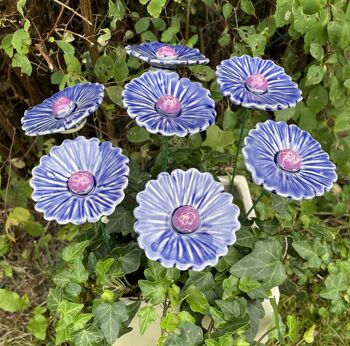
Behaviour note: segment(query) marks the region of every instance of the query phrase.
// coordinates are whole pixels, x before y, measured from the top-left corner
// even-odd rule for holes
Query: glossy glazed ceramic
[[[291,77],[285,73],[284,69],[280,67],[270,60],[265,60],[258,57],[251,57],[247,55],[239,57],[234,57],[223,61],[217,67],[216,73],[219,86],[222,94],[230,98],[232,103],[248,108],[254,108],[269,111],[281,110],[287,108],[293,107],[302,99],[301,92],[296,83],[292,82]]]
[[[188,65],[207,64],[210,60],[200,53],[198,49],[180,45],[173,45],[157,42],[148,42],[140,45],[128,45],[125,49],[128,54],[148,63],[152,66],[160,68],[173,69],[179,66]]]
[[[123,103],[130,117],[134,119],[138,125],[145,128],[148,132],[165,136],[170,136],[175,135],[181,137],[203,131],[209,126],[215,123],[216,112],[215,111],[215,102],[210,96],[210,92],[199,83],[193,82],[186,78],[180,78],[178,74],[174,72],[166,72],[159,70],[152,72],[148,72],[126,84],[122,93]]]
[[[85,83],[66,88],[25,112],[22,118],[22,128],[28,136],[33,136],[64,132],[68,133],[79,130],[88,116],[95,112],[102,102],[104,95],[104,86],[97,83]]]
[[[33,169],[30,184],[33,188],[32,198],[36,202],[35,209],[43,213],[46,220],[54,220],[61,224],[71,223],[80,224],[87,222],[96,222],[104,215],[110,215],[118,204],[124,199],[124,190],[127,186],[129,169],[128,165],[129,159],[123,155],[121,149],[113,147],[110,142],[100,142],[97,138],[87,139],[83,137],[79,137],[73,140],[66,140],[59,146],[53,147],[48,155],[42,157],[39,165]]]
[[[337,178],[335,165],[330,161],[327,153],[323,151],[319,143],[307,132],[302,130],[295,125],[289,125],[284,122],[277,122],[269,120],[264,123],[258,123],[255,129],[251,130],[245,140],[245,146],[243,149],[246,167],[252,174],[253,181],[267,190],[275,193],[284,197],[289,197],[296,200],[305,199],[310,199],[316,196],[320,196],[331,189]]]
[[[152,180],[147,183],[145,189],[137,195],[137,201],[139,205],[134,212],[137,221],[134,226],[135,231],[138,235],[138,244],[145,252],[147,257],[153,260],[159,260],[166,267],[176,267],[181,270],[193,269],[199,271],[208,266],[216,266],[220,256],[226,255],[229,245],[233,244],[236,238],[235,233],[241,226],[238,220],[239,208],[232,203],[233,196],[225,192],[222,184],[214,180],[213,176],[208,173],[202,173],[195,169],[185,171],[177,169],[170,173],[160,173],[156,180]]]

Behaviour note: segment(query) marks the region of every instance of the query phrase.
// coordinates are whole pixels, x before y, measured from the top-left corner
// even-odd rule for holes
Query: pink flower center
[[[257,94],[262,94],[266,92],[268,88],[268,84],[267,80],[263,75],[259,74],[255,74],[251,75],[246,79],[245,84],[246,88],[251,92]]]
[[[168,45],[164,45],[158,49],[156,53],[157,57],[164,59],[169,59],[176,58],[176,51],[174,47]]]
[[[277,163],[280,168],[288,172],[298,172],[301,168],[301,158],[299,154],[294,150],[290,149],[284,149],[277,153]]]
[[[74,173],[69,177],[68,182],[68,187],[71,192],[81,195],[86,194],[90,192],[94,186],[94,178],[92,174],[88,171],[79,171]]]
[[[191,206],[186,205],[180,207],[175,210],[172,216],[172,221],[173,225],[178,232],[186,234],[191,233],[195,231],[199,228],[201,221],[201,220],[200,216],[198,212],[195,208]]]
[[[160,97],[156,103],[156,109],[160,114],[165,115],[175,116],[179,114],[181,112],[182,108],[180,101],[174,96],[170,95],[165,95]]]
[[[60,119],[65,117],[72,113],[72,112],[76,107],[76,106],[75,102],[64,96],[61,97],[55,101],[52,107],[53,113],[54,114],[56,118]]]

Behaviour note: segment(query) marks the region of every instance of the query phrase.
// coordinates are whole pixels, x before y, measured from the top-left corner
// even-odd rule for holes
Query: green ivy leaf
[[[64,321],[68,324],[73,323],[73,322],[75,318],[82,309],[83,309],[84,305],[67,301],[68,300],[62,300],[58,305],[57,310],[58,312],[61,316]]]
[[[201,328],[193,324],[188,323],[183,321],[180,326],[180,335],[176,334],[169,334],[164,342],[164,346],[197,346],[202,345],[203,339],[203,332]]]
[[[140,309],[137,314],[140,319],[139,320],[139,325],[141,334],[145,334],[144,333],[153,321],[154,322],[157,318],[156,310],[151,306],[145,306]]]
[[[122,96],[121,96],[123,89],[121,86],[110,86],[106,88],[106,92],[109,98],[112,102],[116,104],[120,107],[122,107]]]
[[[23,10],[25,5],[27,1],[28,0],[17,0],[17,2],[16,7],[18,12],[23,16],[24,16],[24,14]]]
[[[138,126],[134,126],[128,130],[127,133],[127,138],[129,142],[134,143],[143,143],[149,140],[150,140],[150,133],[146,130],[145,129]]]
[[[186,300],[190,306],[191,310],[195,312],[199,312],[203,314],[204,314],[208,311],[209,306],[208,302],[205,296],[199,289],[194,286],[191,286],[187,288],[186,293]]]
[[[12,42],[11,40],[12,45],[20,55],[24,55],[28,54],[30,45],[31,45],[31,39],[29,33],[27,32],[23,29],[18,29],[20,30],[15,31],[12,37]]]
[[[255,15],[255,9],[253,4],[251,0],[241,0],[240,2],[240,6],[243,12],[244,12],[250,15]]]
[[[297,318],[293,315],[287,315],[287,321],[288,333],[287,335],[291,343],[296,343],[298,340],[298,322]]]
[[[44,341],[46,337],[46,333],[48,325],[48,323],[47,318],[40,314],[35,314],[29,321],[28,325],[27,326],[28,332],[30,333],[39,340],[40,340]]]
[[[321,85],[315,85],[311,90],[309,94],[306,102],[307,104],[313,112],[317,114],[318,113],[322,110],[326,108],[329,102],[328,93],[325,87]],[[305,109],[299,111],[300,114],[305,113]]]
[[[119,336],[119,332],[122,322],[128,320],[128,315],[125,302],[119,301],[112,304],[104,303],[98,305],[94,312],[95,316],[94,319],[96,324],[99,325],[106,339],[109,344],[113,344]]]
[[[265,313],[265,311],[262,305],[262,303],[257,300],[250,300],[247,305],[247,313],[248,311],[250,325],[248,330],[246,331],[245,335],[247,339],[251,344],[257,334],[260,321],[264,317]]]
[[[63,290],[60,288],[51,288],[48,295],[47,300],[47,305],[48,309],[52,312],[56,311],[60,303],[62,302],[63,298]]]
[[[128,77],[129,73],[129,71],[127,63],[125,57],[121,56],[118,56],[115,61],[114,65],[113,74],[115,80],[119,82],[122,81],[123,81]]]
[[[231,106],[230,108],[229,104],[224,112],[223,125],[223,130],[225,130],[234,129],[237,123],[237,113],[232,111]]]
[[[75,261],[76,260],[82,260],[84,251],[89,244],[88,240],[81,242],[72,244],[63,249],[62,254],[62,259],[66,262],[70,263]]]
[[[101,331],[100,331],[98,327],[92,325],[88,328],[80,331],[73,336],[73,340],[76,346],[99,346],[103,340],[103,335]]]
[[[104,82],[106,82],[112,78],[113,78],[114,66],[114,61],[111,56],[107,55],[101,55],[97,60],[94,67],[94,72],[99,81]]]
[[[276,22],[276,26],[277,28],[282,27],[292,22],[293,17],[292,12],[292,3],[288,0],[277,0],[276,3],[276,10],[274,16],[274,18]]]
[[[303,259],[307,260],[306,264],[310,268],[320,268],[322,261],[326,261],[329,259],[329,255],[328,248],[326,244],[322,244],[317,238],[313,241],[309,240],[295,241],[292,244],[293,247]]]
[[[88,321],[89,321],[92,319],[93,315],[92,313],[79,313],[75,318],[73,322],[73,329],[74,331],[78,331],[84,328]]]
[[[202,146],[212,148],[220,152],[223,152],[225,147],[234,143],[234,139],[233,132],[228,130],[228,131],[221,130],[217,125],[213,125],[208,128],[206,134],[206,139],[202,144]]]
[[[215,72],[213,69],[206,65],[196,65],[189,68],[195,77],[197,79],[204,82],[208,82],[215,78]]]
[[[106,278],[106,275],[115,260],[114,258],[107,258],[103,260],[98,260],[97,264],[96,262],[95,270],[96,274],[98,274],[96,281],[97,284],[100,284],[104,282]]]
[[[143,294],[146,298],[150,300],[151,304],[155,304],[154,305],[163,303],[165,301],[168,288],[167,284],[163,282],[153,282],[145,280],[140,280],[139,279],[138,284],[141,289]]]
[[[340,293],[344,291],[348,288],[349,284],[349,280],[346,274],[342,272],[340,272],[336,274],[330,274],[325,281],[325,289],[320,292],[320,296],[325,299],[336,300],[340,299]]]
[[[316,325],[311,325],[313,326],[309,328],[303,335],[303,339],[306,343],[310,343],[310,344],[314,342],[314,337],[315,329]]]
[[[244,292],[249,292],[255,289],[260,287],[261,285],[259,282],[251,278],[247,277],[244,277],[240,279],[239,284],[239,289]]]
[[[232,15],[233,9],[233,5],[228,2],[224,4],[222,10],[225,21],[226,20]]]
[[[129,242],[131,243],[118,246],[114,247],[113,251],[111,255],[115,260],[111,267],[110,272],[115,276],[121,276],[136,272],[140,265],[141,256],[142,252],[139,247],[135,242]]]
[[[135,30],[138,34],[146,31],[148,28],[150,24],[150,18],[146,17],[141,17],[135,24]]]
[[[282,252],[282,248],[279,242],[275,240],[265,240],[256,242],[255,245],[254,250],[231,267],[231,274],[240,277],[238,278],[246,277],[250,277],[253,279],[265,282],[266,286],[271,288],[283,283],[286,278],[285,269],[281,261]]]
[[[113,214],[109,217],[109,221],[107,224],[105,229],[108,234],[116,233],[120,233],[124,236],[131,234],[134,232],[133,228],[135,221],[135,219],[131,211],[128,210],[121,206],[116,208]]]
[[[22,73],[26,74],[30,76],[32,72],[32,66],[30,61],[26,55],[21,55],[23,54],[16,53],[13,58],[12,61],[12,67],[18,67],[21,69],[21,73]]]
[[[321,82],[324,76],[325,71],[323,67],[315,65],[312,65],[308,70],[306,78],[306,82],[305,85],[308,86],[315,85]]]
[[[324,51],[322,45],[318,43],[311,43],[310,48],[310,52],[311,56],[315,58],[316,60],[321,61],[323,60],[324,55]]]
[[[125,7],[122,1],[123,0],[118,0],[112,1],[114,0],[109,0],[109,4],[108,15],[113,18],[111,25],[112,29],[115,29],[116,27],[116,22],[119,21],[123,20],[123,19],[125,15]]]
[[[158,18],[166,3],[166,0],[150,0],[149,5],[148,3],[147,9],[148,13],[155,18]]]
[[[0,309],[1,309],[8,312],[24,311],[29,305],[29,298],[27,294],[26,294],[21,297],[15,292],[5,289],[0,289]]]
[[[76,259],[78,260],[75,260],[71,269],[69,273],[69,279],[74,282],[79,284],[80,283],[84,283],[88,280],[89,274],[87,270],[85,268],[81,260],[80,259]]]

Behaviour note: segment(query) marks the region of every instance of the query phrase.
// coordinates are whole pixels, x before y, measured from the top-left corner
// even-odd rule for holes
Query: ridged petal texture
[[[56,133],[71,129],[83,121],[87,117],[96,111],[102,102],[104,95],[104,86],[97,83],[87,83],[83,84],[78,84],[72,87],[68,87],[61,91],[46,99],[41,103],[26,111],[25,112],[22,118],[22,128],[28,136],[42,135]],[[65,117],[59,118],[55,117],[53,110],[55,102],[61,98],[65,97],[71,100],[75,103],[75,109]]]
[[[200,271],[209,266],[215,266],[220,256],[227,255],[228,246],[234,243],[236,239],[235,232],[241,227],[238,220],[239,208],[232,203],[232,196],[224,191],[223,185],[215,181],[211,173],[202,173],[195,169],[185,171],[177,169],[170,173],[160,173],[157,179],[147,182],[145,190],[136,195],[139,206],[133,211],[137,221],[133,227],[138,235],[138,244],[145,252],[147,257],[153,260],[159,260],[164,267],[176,267],[181,270],[191,269]],[[198,229],[191,233],[184,234],[177,232],[172,223],[172,216],[175,210],[183,205],[190,205],[197,210],[201,218],[201,223]]]
[[[218,84],[223,95],[229,97],[232,103],[248,108],[260,109],[268,111],[274,111],[294,107],[296,103],[302,100],[301,91],[296,84],[292,81],[290,76],[285,73],[284,69],[280,67],[270,60],[265,60],[258,57],[251,57],[247,55],[239,57],[233,57],[227,60],[222,61],[217,67],[216,73]],[[245,84],[248,77],[257,74],[264,76],[267,80],[268,88],[266,92],[262,94],[257,94],[249,91]]]
[[[310,199],[316,196],[320,196],[331,189],[337,178],[335,165],[330,161],[327,153],[323,151],[319,143],[307,132],[302,130],[295,125],[289,125],[284,122],[277,122],[269,120],[265,122],[257,124],[256,129],[251,130],[245,140],[245,145],[243,152],[247,169],[251,172],[253,181],[267,190],[284,197],[289,197],[296,200],[305,199]],[[277,153],[285,149],[289,149],[293,150],[299,154],[301,161],[301,169],[297,172],[289,172],[281,169],[276,161],[276,157]]]
[[[148,63],[153,66],[164,68],[174,68],[185,65],[191,65],[206,64],[210,61],[205,56],[200,53],[198,49],[180,45],[171,45],[171,47],[175,49],[176,53],[176,57],[173,59],[163,59],[157,56],[157,51],[162,47],[168,46],[170,45],[158,42],[149,42],[139,45],[132,45],[126,46],[125,50],[128,54]]]
[[[152,72],[147,72],[137,78],[133,79],[130,83],[126,84],[122,94],[124,107],[127,109],[128,115],[136,121],[137,125],[146,128],[147,131],[154,134],[160,134],[166,136],[170,136],[174,135],[182,137],[200,132],[215,123],[216,112],[215,111],[215,102],[210,96],[209,90],[203,88],[201,84],[196,82],[192,82],[187,78],[180,78],[177,73],[159,70]],[[161,96],[167,96],[169,95],[174,96],[180,101],[182,108],[181,113],[176,116],[167,116],[159,113],[156,109],[156,103]]]
[[[127,186],[129,169],[128,165],[129,159],[122,152],[120,148],[116,148],[108,141],[101,143],[97,138],[87,139],[81,136],[73,140],[66,140],[59,146],[53,147],[48,155],[41,157],[39,166],[33,168],[30,184],[33,188],[32,198],[36,202],[35,209],[43,213],[46,220],[55,220],[61,224],[71,223],[80,224],[87,222],[96,222],[104,215],[110,215],[118,204],[124,199],[124,190]],[[94,176],[95,187],[86,195],[73,194],[68,187],[68,180],[72,174],[81,171],[88,171]]]

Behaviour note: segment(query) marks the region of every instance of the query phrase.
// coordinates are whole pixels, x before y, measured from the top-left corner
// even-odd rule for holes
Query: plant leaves
[[[95,322],[101,329],[106,339],[109,344],[113,344],[119,336],[119,331],[122,323],[128,319],[128,315],[125,302],[119,301],[112,304],[105,303],[99,304],[96,308],[94,312],[95,317],[94,318]]]
[[[263,281],[267,287],[271,288],[283,283],[286,278],[285,269],[281,261],[282,252],[282,248],[279,242],[275,240],[256,241],[254,249],[251,253],[244,257],[232,266],[230,272],[234,275],[240,278],[245,277],[250,277],[256,280]]]

